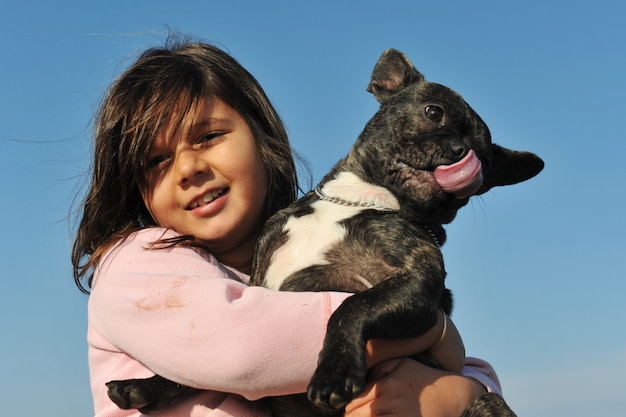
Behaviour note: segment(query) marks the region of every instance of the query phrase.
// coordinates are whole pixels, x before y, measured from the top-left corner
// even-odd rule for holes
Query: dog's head
[[[369,181],[383,186],[392,191],[406,209],[421,222],[448,223],[455,217],[457,210],[468,202],[470,196],[484,193],[494,186],[510,185],[530,179],[543,169],[543,161],[533,153],[511,150],[492,143],[488,127],[473,109],[454,91],[442,85],[426,81],[403,53],[390,49],[385,51],[374,68],[368,89],[380,103],[380,109],[368,123],[347,158],[348,166]]]

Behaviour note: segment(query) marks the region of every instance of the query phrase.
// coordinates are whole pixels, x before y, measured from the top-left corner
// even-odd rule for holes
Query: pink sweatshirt
[[[168,249],[146,250],[148,244],[161,238],[177,236],[174,232],[158,228],[149,228],[136,233],[107,253],[96,270],[88,307],[88,336],[91,383],[96,417],[141,416],[137,410],[121,410],[108,399],[105,383],[111,380],[148,377],[157,373],[173,381],[206,390],[178,402],[160,415],[169,417],[264,416],[270,415],[254,400],[269,396],[304,392],[314,370],[329,316],[349,294],[328,292],[312,293],[279,292],[245,285],[249,277],[223,266],[212,256],[191,248],[177,247]],[[479,380],[490,390],[499,391],[499,383],[491,367],[484,362],[470,359],[464,373]]]

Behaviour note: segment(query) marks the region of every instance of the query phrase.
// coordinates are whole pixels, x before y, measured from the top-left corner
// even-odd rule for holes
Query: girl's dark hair
[[[266,205],[266,218],[292,202],[296,197],[299,189],[294,159],[282,121],[255,78],[227,53],[209,44],[175,40],[167,43],[165,47],[149,49],[112,84],[98,111],[94,129],[95,143],[91,182],[81,207],[79,224],[72,250],[73,275],[76,284],[82,292],[88,293],[92,283],[93,271],[107,249],[136,230],[155,224],[144,203],[143,197],[147,191],[146,166],[150,149],[161,128],[171,119],[176,124],[202,100],[218,98],[240,113],[248,124],[254,136],[256,147],[268,178]],[[82,282],[87,279],[87,288]]]

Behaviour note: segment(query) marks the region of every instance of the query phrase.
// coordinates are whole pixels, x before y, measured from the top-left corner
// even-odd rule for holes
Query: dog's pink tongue
[[[480,161],[473,150],[470,150],[468,154],[461,160],[451,165],[444,165],[437,167],[434,171],[434,175],[437,182],[442,189],[447,192],[455,195],[456,198],[460,199],[468,197],[475,193],[482,184],[483,180],[482,170],[482,166]]]

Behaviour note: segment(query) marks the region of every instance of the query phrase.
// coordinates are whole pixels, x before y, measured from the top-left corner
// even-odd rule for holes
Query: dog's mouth
[[[396,159],[397,166],[403,171],[407,170],[415,172],[420,172],[423,179],[425,173],[429,177],[428,182],[434,182],[446,193],[454,195],[455,198],[460,199],[467,198],[477,192],[483,182],[482,166],[481,162],[473,150],[470,150],[464,158],[450,165],[441,165],[429,170],[417,168],[403,159]]]
[[[469,197],[475,193],[479,189],[483,182],[482,166],[481,162],[473,150],[470,150],[464,158],[454,164],[448,165],[443,165],[436,167],[433,173],[436,181],[441,188],[446,192],[453,194],[457,199],[461,199]]]

